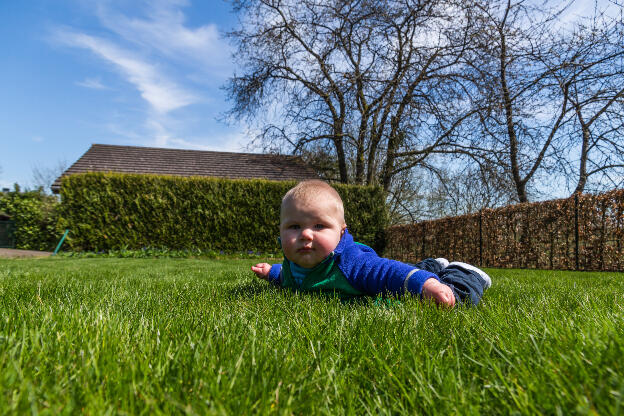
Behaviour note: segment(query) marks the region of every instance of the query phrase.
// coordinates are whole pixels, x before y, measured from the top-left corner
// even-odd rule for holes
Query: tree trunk
[[[579,175],[577,185],[573,193],[574,194],[581,194],[585,187],[587,180],[587,167],[588,151],[590,135],[589,128],[583,121],[582,116],[578,110],[577,113],[578,119],[581,125],[582,131],[582,145],[580,158],[579,165]]]
[[[398,122],[396,117],[392,117],[391,124],[391,132],[388,139],[388,146],[386,154],[386,159],[381,177],[381,183],[385,192],[389,191],[391,184],[396,156],[396,152],[401,141],[400,133],[397,128]]]
[[[510,159],[512,177],[518,196],[519,202],[527,202],[528,200],[526,193],[526,184],[520,176],[520,169],[518,163],[518,142],[513,120],[513,109],[509,90],[506,77],[506,62],[507,58],[506,39],[504,28],[505,21],[504,20],[499,28],[499,32],[501,44],[500,63],[500,69],[502,96],[505,114],[507,131],[509,143]]]
[[[334,138],[333,140],[336,150],[337,157],[341,183],[348,184],[349,180],[346,162],[346,158],[344,148],[344,144],[342,123],[338,123],[334,129]]]
[[[364,168],[365,164],[364,157],[365,150],[364,147],[366,128],[363,124],[360,127],[359,135],[356,148],[355,173],[355,184],[364,184]]]
[[[376,133],[375,124],[371,130],[371,141],[370,148],[368,153],[367,168],[366,185],[374,185],[376,182],[375,174],[376,170],[376,162],[377,150],[380,139],[379,135]]]

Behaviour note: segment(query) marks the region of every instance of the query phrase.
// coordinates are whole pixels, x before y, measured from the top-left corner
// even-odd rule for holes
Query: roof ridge
[[[221,151],[211,150],[182,149],[175,148],[159,147],[144,146],[128,145],[119,145],[95,143],[92,143],[90,149],[96,147],[103,147],[123,149],[157,150],[160,151],[175,151],[180,152],[211,153],[223,154],[240,155],[265,156],[275,156],[286,157],[301,158],[301,155],[294,155],[274,153],[262,153],[240,152]]]
[[[182,176],[196,176],[230,178],[264,179],[277,181],[292,180],[319,179],[316,173],[299,155],[290,155],[255,153],[243,153],[135,146],[100,144],[92,144],[90,148],[57,179],[52,186],[53,193],[59,191],[62,177],[74,174],[90,172],[114,172],[134,174],[148,174]]]

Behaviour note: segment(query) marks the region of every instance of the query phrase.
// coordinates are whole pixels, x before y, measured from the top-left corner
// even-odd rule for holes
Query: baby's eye
[[[315,227],[315,229],[322,229],[326,228],[325,225],[321,224],[317,224],[313,227]]]
[[[292,224],[288,226],[288,229],[292,229],[295,230],[300,229],[300,226],[297,224]]]

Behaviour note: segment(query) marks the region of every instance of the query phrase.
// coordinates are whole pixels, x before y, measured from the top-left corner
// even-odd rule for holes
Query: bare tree
[[[574,123],[568,130],[570,145],[567,154],[570,176],[576,182],[573,193],[583,193],[591,177],[600,177],[599,183],[609,188],[621,185],[624,177],[624,92],[624,26],[621,15],[617,18],[610,17],[603,11],[598,11],[589,21],[578,25],[572,37],[561,44],[565,62],[559,72],[562,78],[567,78],[569,87],[564,92],[573,109]]]
[[[443,160],[447,163],[436,163],[437,166],[431,165],[424,166],[408,172],[409,176],[402,174],[392,178],[394,182],[389,203],[390,223],[406,223],[449,216],[456,216],[475,212],[485,208],[492,208],[506,205],[517,202],[517,196],[514,185],[509,176],[498,170],[498,166],[464,162],[450,163],[448,154]]]
[[[237,47],[235,55],[244,72],[231,78],[226,88],[233,103],[230,115],[238,119],[244,118],[260,125],[259,143],[267,150],[292,152],[313,155],[321,148],[335,164],[339,179],[342,183],[380,184],[389,192],[394,177],[424,163],[433,154],[451,152],[463,123],[478,112],[465,97],[462,87],[461,58],[471,41],[472,24],[467,1],[444,0],[330,1],[306,0],[237,0],[234,7],[242,15],[241,28],[228,35]]]
[[[47,193],[51,193],[51,187],[54,182],[68,167],[68,162],[64,160],[58,160],[53,166],[33,165],[32,168],[32,185],[34,189],[40,189]]]
[[[583,192],[590,177],[594,177],[593,190],[621,186],[623,178],[624,146],[619,139],[623,132],[623,67],[624,41],[621,11],[618,18],[606,14],[595,4],[593,17],[565,24],[558,19],[568,4],[554,3],[559,9],[551,8],[548,1],[541,4],[519,0],[484,1],[478,8],[480,31],[474,48],[468,56],[466,76],[474,79],[480,94],[480,135],[467,136],[471,139],[459,145],[472,161],[479,160],[497,164],[502,172],[506,172],[514,183],[518,201],[525,202],[541,190],[551,194],[563,182],[573,182],[574,192]]]
[[[300,153],[328,180],[350,183],[382,185],[387,192],[390,210],[397,222],[440,214],[463,213],[514,201],[525,202],[545,191],[550,193],[562,174],[578,176],[576,191],[584,189],[587,178],[601,174],[615,182],[621,175],[623,148],[618,138],[622,133],[622,20],[576,27],[576,33],[563,28],[558,18],[567,4],[518,0],[378,0],[235,0],[234,4],[242,19],[239,29],[229,34],[242,72],[232,77],[225,88],[233,104],[229,116],[246,120],[261,131],[254,143],[267,151]]]
[[[472,55],[472,62],[466,62],[481,94],[480,125],[480,135],[473,135],[466,147],[472,158],[479,158],[499,166],[499,170],[507,172],[514,185],[519,203],[528,201],[530,184],[542,173],[553,172],[560,147],[558,134],[563,126],[570,121],[571,107],[568,100],[568,83],[558,84],[553,78],[556,69],[544,62],[544,56],[552,57],[558,45],[553,39],[559,11],[543,6],[532,6],[524,0],[483,1],[478,8],[481,17],[479,37]]]

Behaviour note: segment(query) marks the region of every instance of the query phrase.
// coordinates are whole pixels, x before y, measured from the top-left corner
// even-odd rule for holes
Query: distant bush
[[[61,190],[60,226],[70,229],[68,243],[74,250],[137,250],[143,247],[164,247],[175,250],[185,249],[274,252],[278,250],[279,212],[282,195],[296,183],[291,181],[239,180],[214,178],[102,173],[88,173],[69,176],[63,179]],[[377,248],[381,246],[386,220],[386,214],[383,191],[377,188],[347,185],[335,185],[345,202],[346,219],[350,230],[357,240]]]
[[[14,191],[0,194],[0,211],[8,214],[15,223],[15,230],[14,235],[16,248],[35,250],[53,250],[60,237],[57,226],[57,215],[58,201],[55,196],[46,195],[41,189],[22,192],[20,188],[16,183]]]

